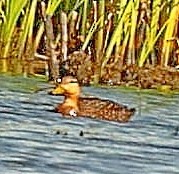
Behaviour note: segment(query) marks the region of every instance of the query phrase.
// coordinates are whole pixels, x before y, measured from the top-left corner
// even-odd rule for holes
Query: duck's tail
[[[134,114],[136,110],[135,108],[130,108],[126,110],[126,113],[117,121],[121,122],[126,123],[124,122],[129,122],[130,119]]]
[[[131,113],[132,116],[135,112],[137,110],[135,108],[131,108],[129,109]]]

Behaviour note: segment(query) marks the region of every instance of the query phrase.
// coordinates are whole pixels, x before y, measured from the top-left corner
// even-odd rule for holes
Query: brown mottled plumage
[[[58,105],[56,109],[56,111],[62,113],[63,115],[76,116],[86,117],[105,120],[121,122],[128,122],[131,116],[134,114],[135,110],[134,108],[130,109],[125,106],[124,106],[112,101],[101,99],[94,97],[80,97],[80,87],[76,79],[70,76],[67,76],[63,78],[61,83],[50,93],[55,94],[63,94],[65,97],[64,102]]]

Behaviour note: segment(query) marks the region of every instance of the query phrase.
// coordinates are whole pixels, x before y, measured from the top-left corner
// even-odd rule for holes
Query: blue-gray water
[[[46,90],[50,85],[44,82],[33,79],[25,79],[18,77],[10,77],[0,76],[0,173],[7,174],[80,174],[161,174],[179,174],[179,135],[178,131],[179,123],[179,95],[164,95],[153,93],[140,92],[121,89],[111,89],[88,87],[83,88],[83,93],[105,98],[137,108],[137,112],[129,123],[125,124],[81,118],[67,119],[69,118],[63,118],[60,114],[52,112],[54,107],[64,99],[60,96],[52,96],[48,95]],[[80,132],[85,133],[80,136]],[[38,91],[39,88],[44,89]]]

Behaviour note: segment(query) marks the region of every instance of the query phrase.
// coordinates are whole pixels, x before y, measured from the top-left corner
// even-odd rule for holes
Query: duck
[[[124,123],[129,121],[131,117],[135,112],[135,108],[128,108],[127,106],[120,104],[116,102],[105,99],[101,99],[96,97],[85,96],[81,96],[81,88],[78,82],[77,78],[76,78],[72,76],[65,76],[50,93],[50,94],[55,95],[64,95],[64,101],[56,106],[55,111],[59,113],[60,113],[64,116],[75,117],[86,117],[94,119],[98,119],[102,120],[113,121],[117,122]]]

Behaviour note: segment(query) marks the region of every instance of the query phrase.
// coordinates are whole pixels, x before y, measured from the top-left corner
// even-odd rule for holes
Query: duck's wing
[[[127,122],[134,113],[135,111],[135,109],[130,109],[125,106],[115,102],[107,100],[97,98],[93,97],[81,97],[78,104],[79,106],[79,116],[89,117],[94,118],[107,120],[114,121],[123,122]]]

